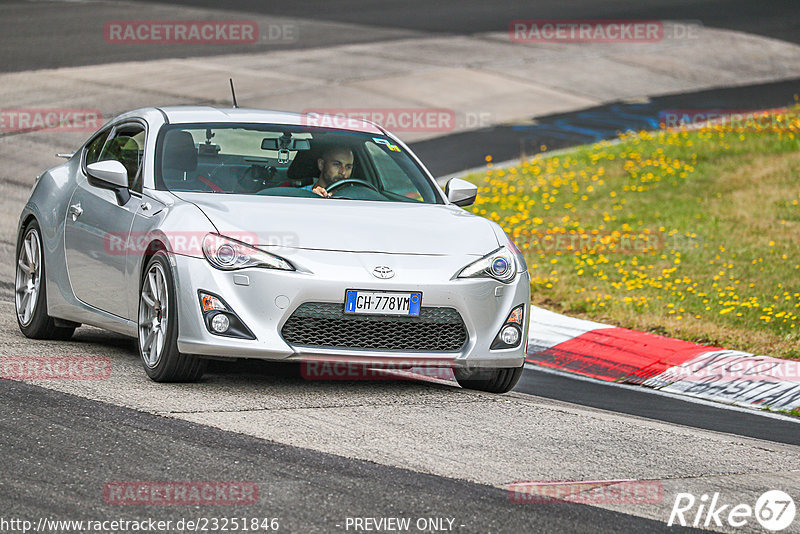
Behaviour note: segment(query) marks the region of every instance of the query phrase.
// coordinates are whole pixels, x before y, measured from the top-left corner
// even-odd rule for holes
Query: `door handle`
[[[78,204],[71,205],[69,206],[68,211],[71,216],[73,221],[76,221],[79,216],[83,213],[83,210],[79,202]]]

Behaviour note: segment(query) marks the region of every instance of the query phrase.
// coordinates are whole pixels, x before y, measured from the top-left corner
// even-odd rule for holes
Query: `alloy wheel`
[[[25,235],[20,252],[17,266],[15,287],[17,315],[21,324],[25,327],[31,323],[38,302],[41,280],[41,259],[42,255],[40,238],[36,229],[31,228]]]
[[[139,308],[139,337],[140,350],[146,365],[152,368],[157,365],[164,351],[169,318],[169,296],[165,273],[162,265],[155,261],[149,269],[142,285]]]

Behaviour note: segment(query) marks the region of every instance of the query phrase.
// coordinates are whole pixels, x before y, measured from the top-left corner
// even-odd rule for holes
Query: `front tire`
[[[47,314],[47,305],[45,263],[40,228],[37,221],[33,220],[25,228],[16,249],[15,307],[19,328],[26,337],[36,339],[61,340],[69,339],[74,332],[75,327],[56,326],[54,319]]]
[[[148,262],[140,286],[138,321],[138,344],[139,352],[145,371],[152,380],[158,382],[195,382],[201,378],[205,370],[207,361],[197,357],[180,353],[177,346],[178,326],[176,291],[167,255],[162,251],[157,251]]]
[[[489,392],[492,393],[505,393],[510,391],[515,387],[519,380],[523,371],[523,366],[516,368],[480,368],[471,370],[458,368],[454,369],[454,375],[459,385],[463,388]]]

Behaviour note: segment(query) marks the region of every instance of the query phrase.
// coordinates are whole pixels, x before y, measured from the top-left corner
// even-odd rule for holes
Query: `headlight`
[[[518,269],[514,256],[508,248],[501,247],[461,270],[457,276],[459,278],[486,277],[490,277],[502,282],[509,282],[513,280]]]
[[[268,253],[246,244],[217,234],[207,234],[203,240],[202,247],[205,258],[217,269],[226,270],[234,270],[252,267],[257,267],[284,270],[295,270],[294,266],[286,260],[278,256]]]

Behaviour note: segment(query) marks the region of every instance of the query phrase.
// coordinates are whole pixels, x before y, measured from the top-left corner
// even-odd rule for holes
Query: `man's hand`
[[[329,197],[332,195],[326,189],[321,186],[316,186],[311,190],[315,193],[323,197]]]

